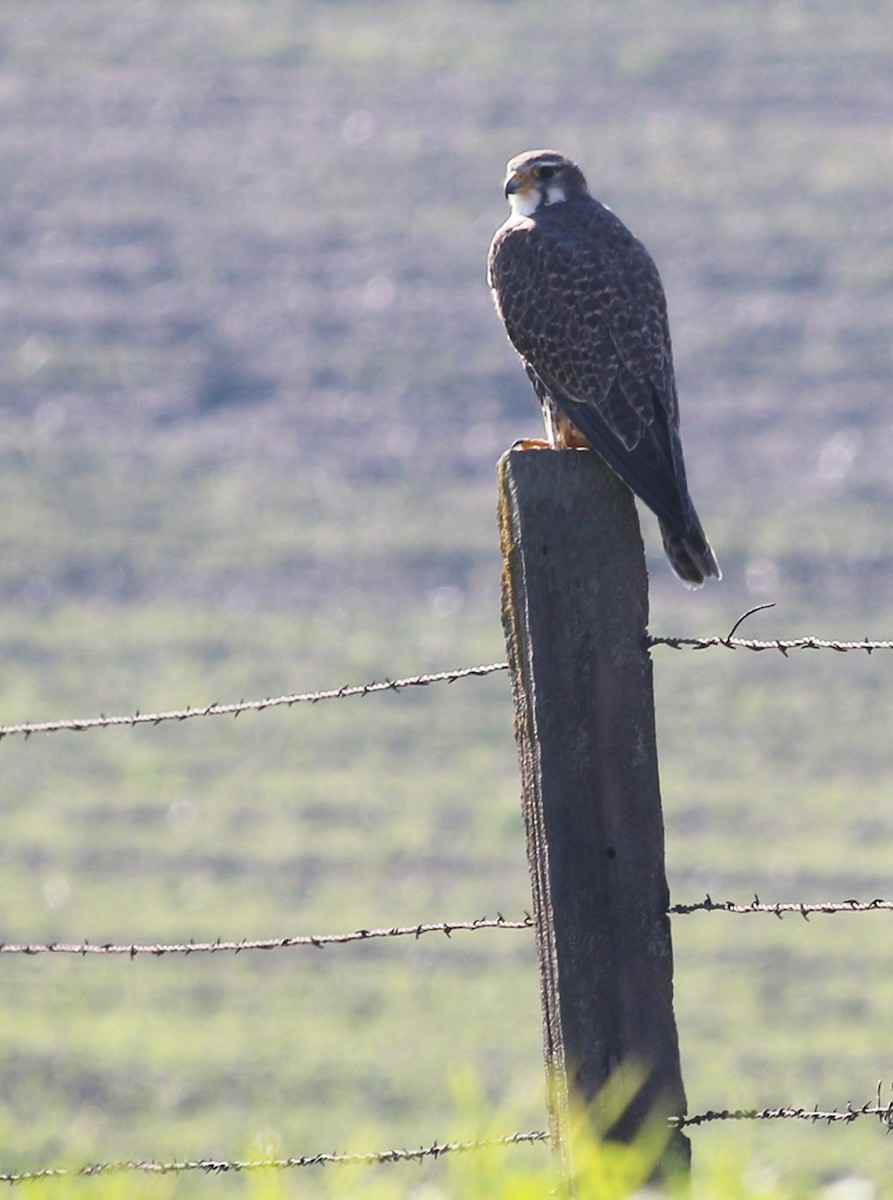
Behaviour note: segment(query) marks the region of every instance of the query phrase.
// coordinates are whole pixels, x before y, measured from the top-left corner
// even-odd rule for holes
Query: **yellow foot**
[[[516,440],[511,447],[511,451],[521,450],[546,449],[550,449],[550,443],[544,439],[527,438]]]

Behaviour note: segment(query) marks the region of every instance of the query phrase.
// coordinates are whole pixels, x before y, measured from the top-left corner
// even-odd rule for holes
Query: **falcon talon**
[[[580,167],[554,150],[527,151],[509,161],[504,188],[512,213],[493,238],[488,257],[488,278],[498,312],[541,403],[547,435],[544,447],[594,449],[658,517],[666,554],[676,576],[689,588],[700,588],[707,578],[721,579],[721,571],[689,496],[679,428],[679,415],[666,301],[658,270],[646,249],[610,210],[591,196]],[[511,449],[532,449],[542,444],[525,438]]]
[[[515,440],[511,447],[511,451],[526,451],[536,449],[550,449],[550,443],[543,439],[525,438]]]

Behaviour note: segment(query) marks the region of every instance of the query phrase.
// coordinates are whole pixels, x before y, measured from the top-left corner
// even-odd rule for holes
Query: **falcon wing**
[[[628,448],[595,406],[571,399],[563,390],[538,374],[529,364],[525,364],[535,390],[542,401],[550,397],[615,471],[661,520],[679,532],[688,532],[696,521],[689,497],[679,437],[675,427],[668,425],[662,409],[656,410],[656,419],[646,429],[632,448]],[[616,380],[606,398],[606,407],[610,410],[622,409],[629,403]]]
[[[696,520],[688,495],[678,427],[678,413],[665,299],[657,270],[646,250],[611,212],[589,198],[544,208],[533,218],[507,223],[494,242],[490,263],[491,284],[511,341],[520,354],[540,398],[550,397],[629,486],[668,524],[685,531]]]

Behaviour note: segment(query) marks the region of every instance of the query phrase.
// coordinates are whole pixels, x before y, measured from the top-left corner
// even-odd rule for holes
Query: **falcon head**
[[[585,179],[577,165],[556,151],[551,150],[525,151],[508,162],[504,191],[514,214],[528,217],[544,206],[560,202],[578,196],[589,195]]]

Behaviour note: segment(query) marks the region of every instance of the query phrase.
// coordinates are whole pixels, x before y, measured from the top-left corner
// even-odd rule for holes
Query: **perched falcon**
[[[666,301],[657,268],[645,248],[610,210],[590,196],[583,173],[573,162],[553,150],[523,152],[509,162],[504,191],[513,211],[494,237],[489,252],[489,280],[496,306],[542,405],[548,442],[527,444],[556,448],[587,447],[597,450],[618,475],[658,516],[666,555],[676,575],[689,587],[700,587],[708,577],[721,578],[721,571],[689,497],[678,426],[679,420]]]

